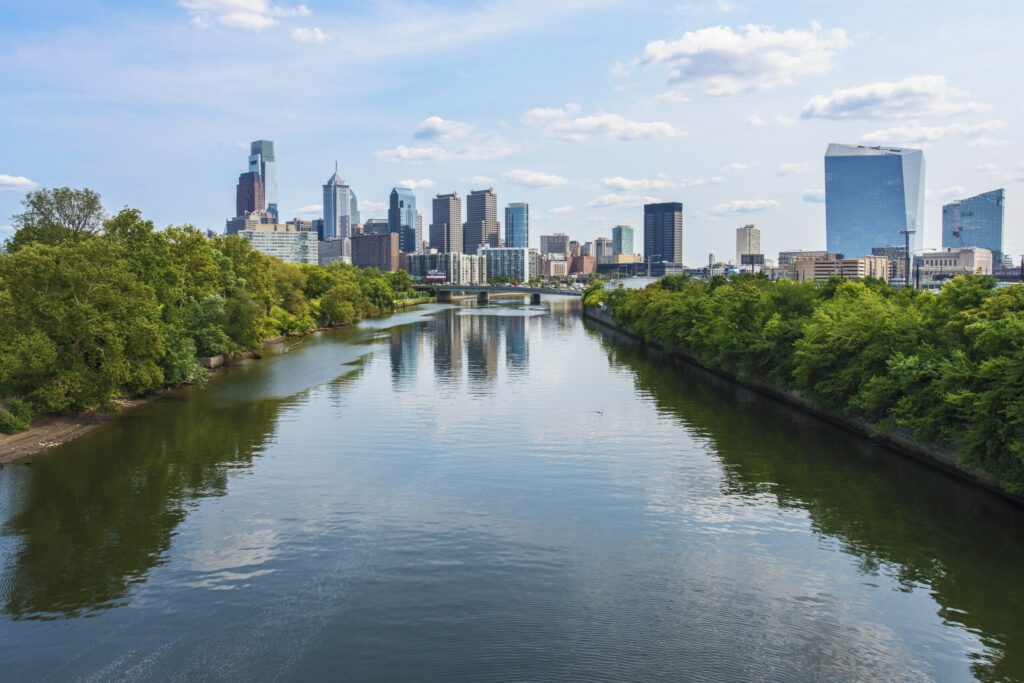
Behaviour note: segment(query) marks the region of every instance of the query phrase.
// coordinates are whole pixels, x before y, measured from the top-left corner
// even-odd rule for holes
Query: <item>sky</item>
[[[394,185],[413,186],[427,226],[434,194],[493,187],[500,203],[529,202],[531,246],[539,246],[539,235],[563,231],[582,241],[608,235],[617,224],[633,225],[640,246],[644,202],[684,202],[684,261],[693,265],[734,257],[736,228],[752,222],[762,229],[762,251],[825,248],[823,157],[829,142],[896,145],[923,149],[926,162],[925,248],[941,246],[941,204],[1000,187],[1007,189],[1005,251],[1024,254],[1024,173],[1021,27],[1024,5],[1004,2],[887,2],[712,0],[631,3],[608,0],[491,0],[487,2],[271,2],[267,0],[42,0],[34,3],[5,3],[0,35],[0,240],[8,236],[25,191],[42,187],[88,187],[100,192],[109,212],[134,206],[159,226],[187,224],[221,231],[233,213],[237,175],[247,170],[248,143],[259,138],[275,141],[281,218],[319,216],[323,185],[336,164],[359,197],[362,218],[385,218],[387,196]]]

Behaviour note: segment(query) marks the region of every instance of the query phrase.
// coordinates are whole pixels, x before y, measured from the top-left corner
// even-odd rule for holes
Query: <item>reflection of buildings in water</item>
[[[505,340],[505,356],[506,366],[511,370],[522,372],[527,370],[529,359],[529,352],[527,340],[527,326],[534,316],[511,316],[506,319]]]
[[[433,358],[435,375],[443,377],[453,377],[461,374],[462,338],[463,334],[460,317],[453,312],[447,312],[433,317]]]
[[[464,321],[463,325],[466,330],[466,351],[468,371],[470,382],[478,385],[487,384],[497,378],[497,368],[498,346],[500,342],[501,328],[501,318],[490,315],[472,315],[461,317]]]
[[[390,337],[390,361],[393,386],[398,389],[409,385],[415,378],[423,351],[423,342],[426,325],[420,324],[409,324],[400,326],[391,330]]]

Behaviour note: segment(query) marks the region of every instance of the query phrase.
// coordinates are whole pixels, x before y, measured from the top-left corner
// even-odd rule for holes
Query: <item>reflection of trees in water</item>
[[[281,399],[226,405],[213,410],[208,402],[187,397],[157,402],[137,416],[129,416],[108,425],[81,442],[70,444],[51,457],[37,459],[25,483],[19,512],[8,521],[3,533],[17,537],[20,546],[9,567],[3,596],[6,612],[16,619],[76,616],[116,605],[157,564],[170,545],[174,531],[196,498],[225,495],[229,470],[248,465],[273,435],[278,415],[287,403]]]
[[[686,426],[710,440],[723,466],[723,492],[734,497],[769,493],[779,506],[806,510],[817,532],[840,540],[845,550],[858,558],[863,572],[889,574],[909,591],[915,584],[926,584],[940,607],[940,617],[978,633],[993,656],[973,664],[973,673],[983,680],[1024,680],[1024,549],[1022,542],[1024,514],[1012,505],[807,415],[696,368],[653,359],[634,343],[604,330],[591,332],[600,337],[613,365],[630,369],[638,389],[653,398],[660,409],[677,416]]]

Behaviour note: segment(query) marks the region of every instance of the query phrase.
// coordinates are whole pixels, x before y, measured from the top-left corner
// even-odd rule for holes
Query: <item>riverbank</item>
[[[965,464],[953,452],[921,444],[908,436],[891,431],[882,431],[870,423],[853,419],[824,410],[796,392],[785,390],[766,382],[747,380],[742,380],[733,374],[703,365],[693,356],[684,352],[667,350],[659,343],[645,340],[642,336],[616,323],[609,311],[583,306],[583,319],[593,322],[642,345],[658,357],[695,366],[712,375],[725,379],[808,413],[883,446],[903,456],[912,458],[924,464],[956,478],[983,488],[1023,506],[1024,497],[1005,490],[994,477],[983,471]]]

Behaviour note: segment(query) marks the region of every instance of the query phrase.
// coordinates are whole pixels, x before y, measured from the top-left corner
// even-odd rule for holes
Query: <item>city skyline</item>
[[[8,142],[0,171],[0,239],[27,188],[64,185],[93,187],[109,206],[135,205],[159,225],[188,223],[217,230],[232,210],[228,198],[239,173],[238,152],[263,137],[275,142],[280,220],[318,217],[323,171],[338,158],[363,202],[364,217],[384,218],[389,189],[410,184],[423,202],[437,192],[493,186],[503,203],[530,202],[532,234],[567,232],[584,241],[608,234],[616,223],[639,225],[643,200],[680,201],[688,205],[686,261],[701,262],[708,251],[729,254],[735,228],[751,221],[763,228],[764,251],[825,248],[822,155],[829,142],[923,147],[929,160],[924,216],[924,247],[941,245],[941,205],[1004,186],[1007,192],[1005,251],[1018,255],[1024,250],[1019,204],[1022,158],[1018,128],[1024,112],[1004,83],[1005,61],[990,45],[1008,43],[1021,8],[999,6],[1001,22],[970,22],[940,2],[928,12],[876,3],[860,10],[800,3],[779,7],[727,3],[646,5],[642,13],[618,3],[499,2],[450,10],[440,5],[368,7],[337,11],[320,4],[275,6],[241,0],[231,14],[221,2],[178,3],[168,0],[121,8],[114,3],[14,8],[1,32],[2,84],[12,105],[0,114],[0,131]],[[530,54],[512,59],[493,49],[493,37],[509,33],[531,45]],[[253,92],[279,93],[242,110],[236,103]],[[380,106],[411,89],[418,95],[401,108]],[[468,79],[481,84],[484,97],[460,98]],[[321,66],[341,65],[346,77],[323,79]],[[144,172],[147,157],[162,160],[160,177]],[[402,16],[403,41],[383,40]],[[89,154],[67,155],[83,138],[90,141]],[[955,34],[942,51],[922,49]],[[439,29],[449,17],[460,30]],[[184,189],[187,202],[167,189]]]

